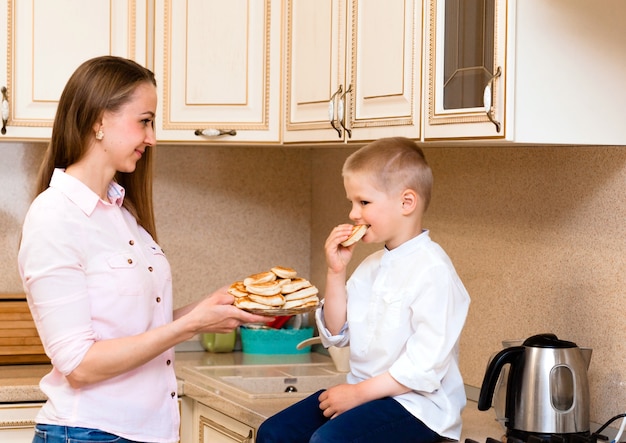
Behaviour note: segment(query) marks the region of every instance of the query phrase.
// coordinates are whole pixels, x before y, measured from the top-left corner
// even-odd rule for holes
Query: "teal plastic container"
[[[312,347],[308,346],[300,350],[296,349],[297,344],[313,336],[313,328],[309,327],[300,329],[292,329],[288,328],[278,329],[270,329],[250,328],[243,326],[240,329],[242,348],[242,352],[248,354],[263,354],[267,355],[282,354],[304,354],[310,352]]]

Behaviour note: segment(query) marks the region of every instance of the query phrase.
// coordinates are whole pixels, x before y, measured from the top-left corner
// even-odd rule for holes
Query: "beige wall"
[[[426,148],[426,153],[436,175],[433,199],[425,225],[451,256],[472,297],[471,311],[462,339],[462,370],[467,384],[479,386],[488,357],[500,348],[500,341],[548,331],[594,349],[590,370],[593,420],[600,423],[623,411],[626,400],[626,324],[622,291],[626,288],[626,223],[626,149],[622,147],[580,147]],[[352,148],[317,148],[313,149],[159,146],[155,189],[157,220],[161,243],[172,264],[177,307],[229,281],[280,263],[294,267],[323,289],[325,273],[322,245],[332,226],[347,220],[348,207],[340,176],[341,164]],[[0,292],[21,292],[15,261],[20,225],[30,200],[30,188],[44,145],[0,142]],[[355,261],[380,245],[359,244]]]
[[[253,273],[266,270],[275,265],[293,266],[302,275],[308,275],[310,263],[310,154],[308,150],[258,148],[167,146],[158,146],[157,151],[157,165],[155,173],[155,209],[159,239],[172,267],[176,306],[181,306],[212,290]],[[29,204],[32,185],[45,145],[0,143],[0,245],[4,251],[0,259],[0,292],[22,292],[16,265],[17,244],[22,220]]]

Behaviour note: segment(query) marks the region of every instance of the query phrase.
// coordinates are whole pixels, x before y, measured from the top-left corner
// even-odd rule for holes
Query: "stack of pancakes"
[[[269,310],[301,309],[317,306],[319,302],[318,289],[306,279],[297,276],[297,272],[291,268],[280,266],[275,266],[268,271],[250,275],[243,280],[234,282],[227,291],[235,297],[234,305],[242,309]]]

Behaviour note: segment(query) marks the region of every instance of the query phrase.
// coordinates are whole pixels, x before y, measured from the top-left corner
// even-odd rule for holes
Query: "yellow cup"
[[[227,333],[205,333],[201,334],[201,341],[202,345],[207,351],[217,353],[232,352],[236,341],[236,331],[234,330]]]

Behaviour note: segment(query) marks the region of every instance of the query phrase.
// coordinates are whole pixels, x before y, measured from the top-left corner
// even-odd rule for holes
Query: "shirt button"
[[[176,392],[171,392],[171,394],[170,394],[172,398],[175,398],[176,396]]]
[[[159,303],[161,302],[161,297],[156,297],[156,302]]]
[[[131,246],[134,245],[135,241],[134,243],[134,240],[131,239],[129,242],[129,246],[130,244]]]
[[[133,262],[133,260],[129,258],[128,260],[127,260],[129,264],[132,264]]]
[[[171,360],[168,359],[166,362],[167,367],[168,366],[171,365]]]
[[[149,272],[153,272],[153,267],[149,266],[148,268]]]

